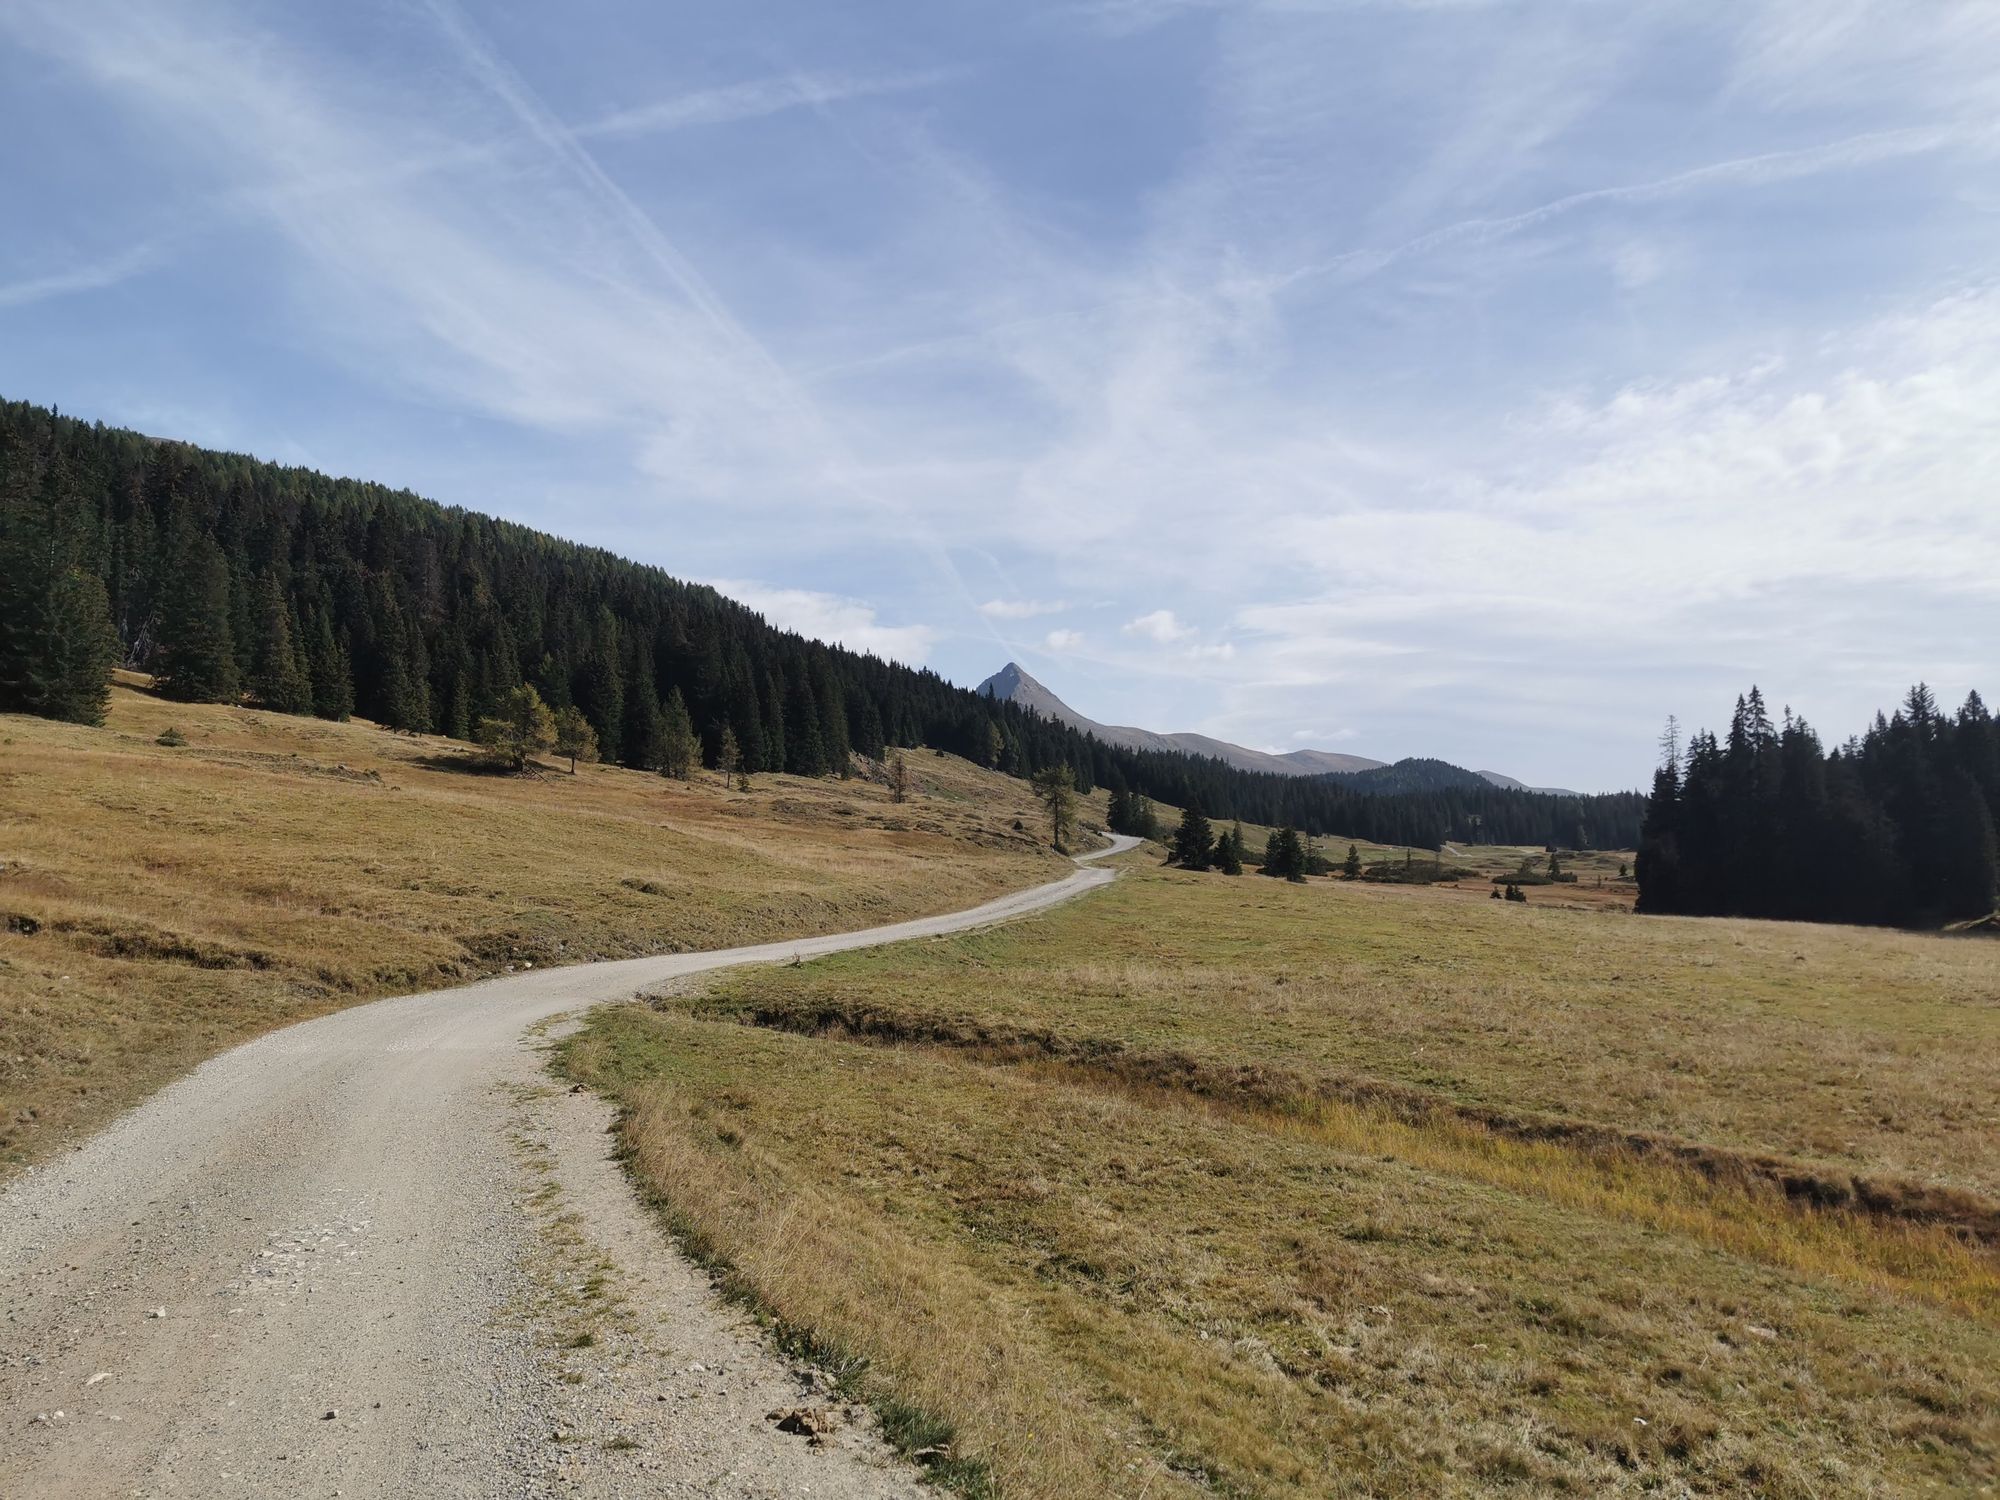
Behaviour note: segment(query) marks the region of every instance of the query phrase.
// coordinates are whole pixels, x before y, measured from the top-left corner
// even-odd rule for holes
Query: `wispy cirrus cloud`
[[[1023,620],[1065,612],[1070,606],[1065,602],[1028,599],[1006,599],[996,598],[987,600],[978,606],[978,613],[987,618],[997,620]]]
[[[611,112],[575,127],[575,135],[584,139],[633,137],[684,129],[740,123],[800,109],[820,109],[837,104],[933,88],[962,75],[960,70],[942,68],[876,76],[862,76],[792,73],[692,91],[682,95]]]
[[[23,306],[84,292],[100,290],[126,282],[143,273],[159,260],[159,248],[151,242],[132,247],[109,257],[0,283],[0,307]]]

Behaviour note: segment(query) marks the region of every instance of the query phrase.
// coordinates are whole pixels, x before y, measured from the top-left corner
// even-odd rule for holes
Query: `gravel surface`
[[[69,1155],[17,1180],[0,1200],[0,1497],[188,1496],[511,1497],[584,1494],[895,1496],[911,1487],[852,1417],[817,1448],[765,1420],[779,1406],[825,1404],[654,1233],[607,1160],[596,1103],[549,1094],[525,1033],[538,1022],[694,973],[954,932],[1041,910],[1114,878],[1109,870],[1083,867],[1066,879],[959,913],[851,934],[515,974],[457,989],[381,1001],[286,1028],[211,1060]],[[562,1278],[591,1262],[605,1265],[602,1297],[619,1310],[598,1360],[559,1347]]]

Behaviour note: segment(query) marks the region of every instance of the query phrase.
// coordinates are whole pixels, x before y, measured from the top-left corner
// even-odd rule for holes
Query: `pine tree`
[[[676,688],[670,692],[663,714],[659,768],[664,775],[683,780],[687,779],[698,759],[699,749],[690,717],[680,690]]]
[[[1363,865],[1356,845],[1350,843],[1345,860],[1343,862],[1341,870],[1343,878],[1350,881],[1360,878],[1363,872]]]

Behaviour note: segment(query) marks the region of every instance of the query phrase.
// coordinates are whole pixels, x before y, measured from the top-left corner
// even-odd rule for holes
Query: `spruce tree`
[[[335,639],[328,612],[322,612],[317,615],[308,652],[313,712],[325,720],[346,721],[355,705],[351,663],[346,644]]]
[[[173,565],[163,583],[157,636],[152,668],[160,693],[179,702],[237,702],[241,685],[232,632],[228,565],[221,550],[207,534],[190,525],[183,527]]]
[[[1208,820],[1197,805],[1190,804],[1185,810],[1171,842],[1166,863],[1190,870],[1205,870],[1209,868],[1213,855],[1213,834]]]
[[[109,695],[109,675],[118,653],[108,597],[97,575],[79,566],[59,532],[59,520],[31,502],[0,508],[0,690],[0,711],[19,712],[79,723],[102,724]]]
[[[1306,877],[1306,857],[1305,848],[1296,829],[1287,825],[1272,832],[1268,839],[1261,872],[1268,876],[1284,878],[1295,883],[1303,883]]]
[[[1350,843],[1345,860],[1342,865],[1342,877],[1350,881],[1360,878],[1363,872],[1363,865],[1356,845]]]
[[[1240,825],[1216,840],[1212,862],[1213,868],[1224,875],[1239,876],[1243,873],[1242,842]]]
[[[311,711],[313,704],[312,688],[300,666],[289,605],[275,575],[266,570],[254,586],[252,632],[255,644],[247,684],[251,696],[264,708],[297,715]]]
[[[624,717],[620,742],[620,763],[631,770],[662,770],[666,767],[667,747],[667,720],[650,683],[635,680],[626,685],[623,695]]]

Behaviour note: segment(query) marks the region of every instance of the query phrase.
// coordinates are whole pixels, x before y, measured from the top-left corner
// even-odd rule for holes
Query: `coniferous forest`
[[[1976,691],[1954,715],[1940,710],[1928,688],[1918,685],[1893,715],[1878,717],[1866,733],[1827,754],[1810,726],[1787,709],[1775,724],[1758,689],[1738,699],[1726,738],[1698,732],[1683,746],[1671,724],[1648,806],[1637,861],[1640,911],[1898,925],[1932,925],[1987,916],[1996,905],[1995,812],[2000,809],[2000,732]]]
[[[0,403],[0,709],[99,723],[114,663],[153,672],[159,692],[186,701],[231,702],[467,739],[524,682],[554,709],[576,708],[590,724],[604,760],[645,769],[668,763],[676,723],[691,722],[704,764],[716,766],[727,739],[747,772],[843,774],[853,752],[879,758],[887,745],[931,745],[1020,777],[1066,763],[1080,791],[1106,786],[1227,818],[1428,848],[1448,840],[1627,848],[1636,841],[1644,799],[1635,793],[1569,799],[1470,784],[1375,796],[1332,779],[1255,774],[1184,754],[1126,751],[917,670],[784,632],[712,590],[615,556],[413,494],[78,421],[26,403]]]

